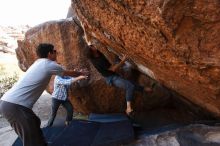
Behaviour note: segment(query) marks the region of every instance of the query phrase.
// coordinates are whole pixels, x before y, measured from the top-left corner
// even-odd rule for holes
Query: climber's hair
[[[51,44],[46,43],[43,43],[39,44],[36,50],[37,56],[40,58],[47,58],[50,51],[51,54],[52,52],[53,54],[54,48],[55,47]]]

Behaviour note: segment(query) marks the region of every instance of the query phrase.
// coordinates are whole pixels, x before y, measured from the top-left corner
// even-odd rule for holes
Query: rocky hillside
[[[30,30],[30,26],[26,25],[22,25],[24,26],[0,26],[0,52],[9,53],[15,53],[15,49],[17,48],[17,40],[23,40],[24,38],[25,33],[29,28]]]

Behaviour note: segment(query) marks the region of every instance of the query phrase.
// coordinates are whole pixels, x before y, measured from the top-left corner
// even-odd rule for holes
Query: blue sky
[[[25,25],[27,24],[32,26],[45,22],[45,21],[62,19],[66,18],[67,13],[69,7],[71,3],[71,0],[0,0],[0,25]]]

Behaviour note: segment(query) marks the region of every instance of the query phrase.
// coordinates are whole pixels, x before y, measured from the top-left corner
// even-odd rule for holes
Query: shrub
[[[5,92],[6,92],[17,82],[18,78],[18,74],[16,73],[15,73],[12,75],[7,75],[5,72],[5,71],[4,67],[0,65],[0,97],[2,97]]]

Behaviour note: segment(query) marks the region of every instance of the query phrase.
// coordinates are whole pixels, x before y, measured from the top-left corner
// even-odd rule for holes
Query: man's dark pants
[[[23,146],[45,146],[47,145],[43,136],[42,130],[40,128],[41,121],[40,120],[34,113],[32,110],[23,106],[15,104],[0,100],[0,112],[3,116],[3,117],[7,119],[11,126],[15,131],[21,139],[23,143]]]

